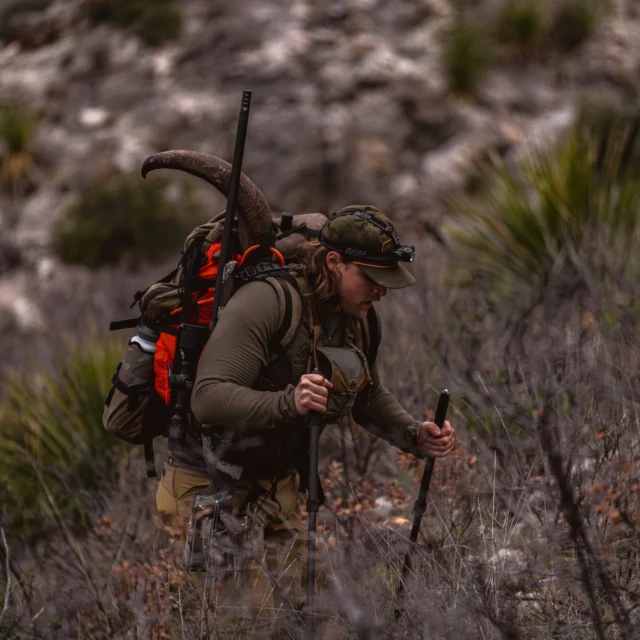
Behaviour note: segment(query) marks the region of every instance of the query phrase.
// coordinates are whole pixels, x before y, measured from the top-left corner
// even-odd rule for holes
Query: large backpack
[[[117,365],[110,390],[105,400],[103,423],[106,430],[126,442],[143,445],[147,476],[156,477],[153,442],[156,437],[166,436],[175,409],[178,382],[173,372],[180,368],[181,350],[180,324],[185,323],[202,327],[200,338],[194,348],[197,360],[206,343],[213,304],[224,218],[224,212],[196,228],[186,239],[180,260],[174,270],[147,288],[135,294],[132,306],[138,304],[140,315],[134,318],[112,322],[109,330],[138,329],[137,335],[129,341],[123,360]],[[301,233],[309,239],[318,233],[304,225],[284,230],[274,225],[273,233],[264,238],[261,246],[249,247],[243,255],[235,254],[231,257],[236,264],[230,290],[225,292],[225,299],[248,282],[258,279],[268,282],[276,291],[280,305],[280,326],[270,345],[274,351],[284,354],[295,334],[302,317],[301,291],[295,276],[294,254],[284,252],[284,256],[273,249],[274,237],[282,238],[293,233]],[[371,366],[375,362],[380,338],[377,317],[372,307],[363,326],[363,349]],[[270,258],[273,254],[279,257],[275,264]]]
[[[206,223],[196,228],[186,239],[180,260],[173,271],[134,296],[133,307],[137,302],[140,312],[138,317],[112,322],[109,330],[138,329],[137,335],[129,341],[123,360],[118,365],[104,406],[103,421],[105,429],[117,437],[130,443],[143,445],[148,477],[154,477],[156,473],[153,451],[153,439],[166,435],[176,404],[178,377],[172,373],[181,366],[180,324],[185,322],[202,328],[195,352],[198,359],[206,342],[213,305],[216,278],[218,271],[224,216],[223,212]],[[265,239],[263,247],[251,247],[243,255],[235,254],[231,257],[236,266],[229,292],[225,291],[225,298],[246,283],[256,279],[265,280],[275,288],[280,302],[281,318],[280,328],[273,340],[274,346],[283,352],[293,337],[302,314],[299,296],[293,296],[290,288],[297,287],[295,279],[289,272],[293,265],[287,264],[282,255],[272,249],[275,230],[273,236]],[[279,257],[276,264],[269,259],[274,254]]]

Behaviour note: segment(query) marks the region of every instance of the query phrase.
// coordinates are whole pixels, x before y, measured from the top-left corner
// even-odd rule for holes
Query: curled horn
[[[148,157],[140,168],[143,179],[151,171],[158,169],[176,169],[201,178],[216,188],[227,198],[231,172],[231,165],[220,158],[203,153],[185,150],[173,150],[159,153]],[[271,211],[268,201],[259,189],[243,172],[240,181],[238,196],[238,212],[240,231],[240,242],[243,248],[259,242],[263,233],[269,230],[272,222]]]

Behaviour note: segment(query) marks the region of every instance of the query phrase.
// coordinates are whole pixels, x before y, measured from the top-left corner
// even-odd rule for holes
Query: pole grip
[[[436,425],[440,428],[442,428],[446,419],[446,415],[449,405],[450,395],[449,390],[445,389],[440,393],[439,399],[436,410],[434,421]]]
[[[415,544],[419,531],[420,523],[426,509],[426,504],[428,492],[435,462],[434,458],[430,457],[426,460],[418,496],[414,504],[414,515],[413,522],[410,534],[410,541]],[[446,414],[448,409],[450,397],[449,391],[445,389],[440,394],[436,410],[434,421],[439,428],[442,428],[446,419]]]

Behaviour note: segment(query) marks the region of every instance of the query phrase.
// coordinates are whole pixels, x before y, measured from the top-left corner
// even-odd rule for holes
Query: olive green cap
[[[344,259],[354,263],[370,278],[385,288],[402,288],[415,284],[415,278],[399,262],[409,262],[413,259],[414,247],[410,245],[401,245],[391,221],[376,207],[369,205],[352,205],[342,209],[330,217],[322,228],[319,238],[320,242],[330,249],[339,252]]]

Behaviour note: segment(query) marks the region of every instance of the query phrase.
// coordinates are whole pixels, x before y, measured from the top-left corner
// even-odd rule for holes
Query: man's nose
[[[376,291],[377,295],[381,298],[385,296],[387,292],[387,288],[381,285],[377,284],[376,287]]]

